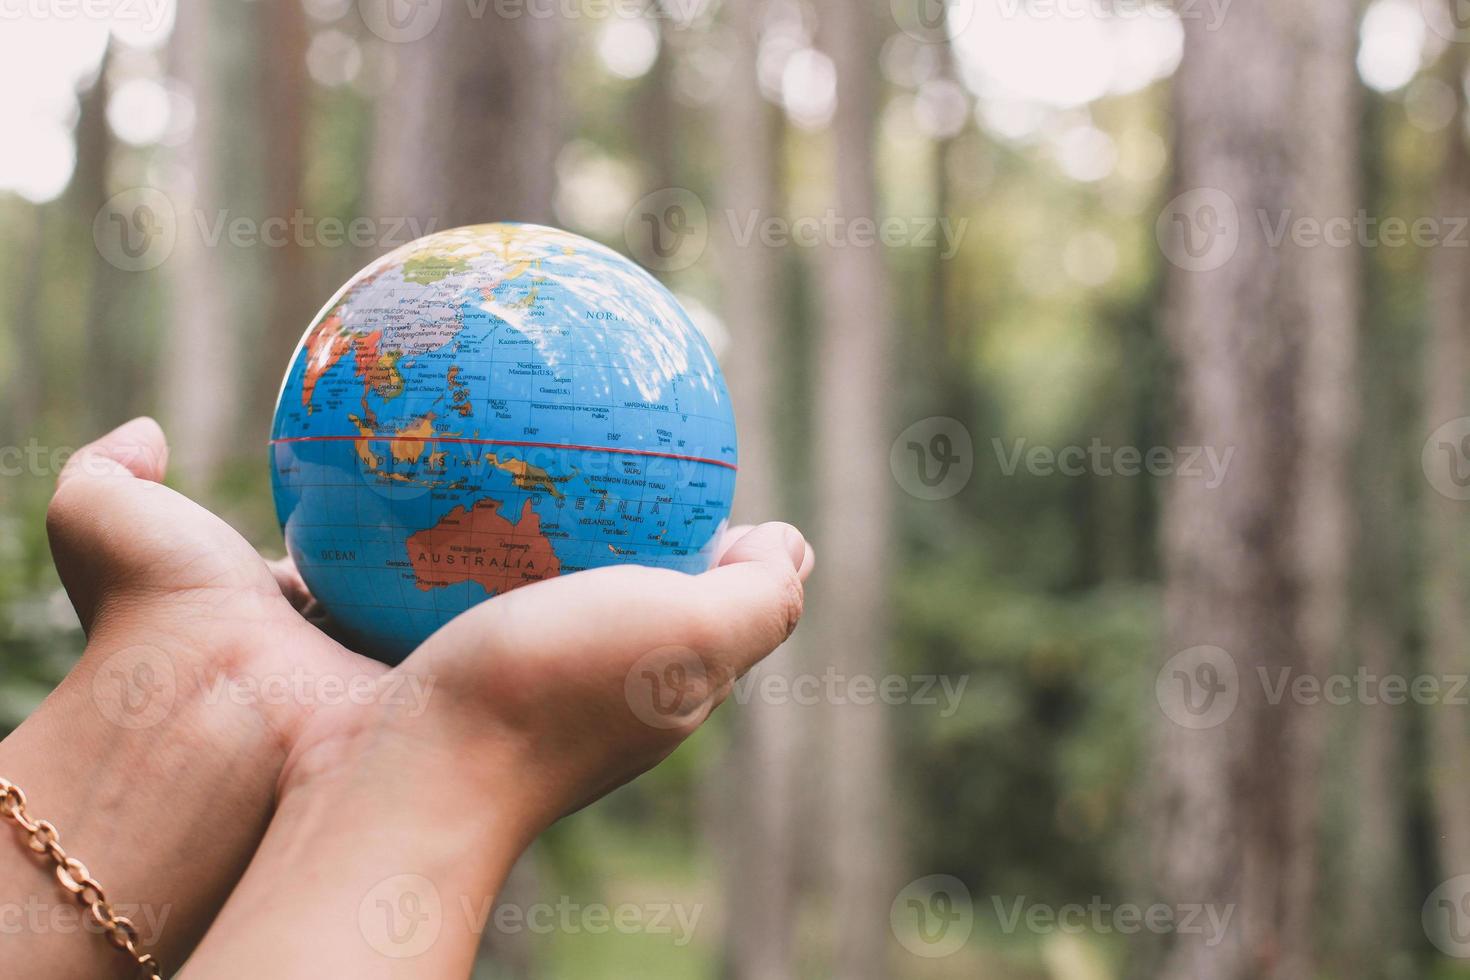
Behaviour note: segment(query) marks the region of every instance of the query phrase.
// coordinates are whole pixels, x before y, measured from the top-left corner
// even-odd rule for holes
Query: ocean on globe
[[[443,624],[478,603],[523,585],[597,566],[632,563],[695,573],[706,570],[729,516],[738,460],[730,396],[710,346],[672,295],[648,273],[614,251],[565,231],[524,224],[489,224],[434,233],[386,255],[354,276],[314,319],[294,355],[276,410],[271,439],[274,498],[289,553],[318,601],[360,648],[390,663],[397,663]]]

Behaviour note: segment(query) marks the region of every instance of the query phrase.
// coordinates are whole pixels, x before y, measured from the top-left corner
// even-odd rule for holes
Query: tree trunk
[[[734,734],[730,758],[718,771],[725,859],[725,894],[728,911],[725,976],[731,980],[792,980],[795,974],[792,941],[796,914],[795,873],[795,783],[801,708],[793,704],[764,704],[754,697],[732,715]],[[730,334],[729,377],[740,437],[740,473],[735,520],[741,523],[758,523],[784,514],[792,501],[782,490],[779,444],[783,376],[779,334],[784,265],[778,252],[755,241],[739,244],[728,232],[731,222],[714,221],[723,283],[725,320]],[[742,0],[727,7],[733,59],[729,84],[719,106],[718,131],[720,208],[742,215],[774,215],[778,208],[778,142],[771,109],[759,93],[756,66],[763,3]],[[758,668],[758,674],[791,675],[798,661],[796,641],[790,641]]]
[[[1350,821],[1342,929],[1341,958],[1336,975],[1348,980],[1394,977],[1392,961],[1404,948],[1406,916],[1385,914],[1385,910],[1412,908],[1406,881],[1404,846],[1409,834],[1404,803],[1410,789],[1403,774],[1405,749],[1400,717],[1405,708],[1383,703],[1357,707],[1350,760]],[[1361,617],[1358,631],[1362,668],[1379,678],[1402,672],[1402,636],[1397,619],[1387,610],[1376,609]]]
[[[41,342],[41,296],[49,226],[53,223],[47,219],[53,205],[36,205],[31,208],[33,221],[27,232],[25,269],[26,274],[16,295],[11,326],[12,363],[5,373],[4,419],[0,421],[0,438],[10,445],[23,446],[37,433],[42,413],[42,394],[39,382],[45,363]]]
[[[164,357],[164,413],[171,444],[171,473],[189,490],[204,488],[216,477],[223,462],[239,452],[234,444],[240,391],[240,349],[229,289],[230,278],[221,268],[221,246],[209,247],[195,224],[195,213],[211,214],[225,206],[220,155],[231,124],[223,99],[217,18],[222,10],[217,0],[197,0],[179,7],[172,44],[175,77],[191,92],[197,111],[197,128],[177,156],[185,179],[170,191],[177,230],[176,247],[164,266],[170,273],[171,297],[170,334]]]
[[[639,157],[644,169],[644,193],[650,193],[673,185],[677,178],[678,145],[675,137],[678,132],[675,116],[679,108],[673,96],[675,56],[670,40],[666,17],[650,14],[649,18],[660,39],[657,57],[632,100],[630,124],[638,139]]]
[[[1429,671],[1441,677],[1465,673],[1465,648],[1470,641],[1470,618],[1463,552],[1466,535],[1465,503],[1431,490],[1426,492],[1425,563],[1428,617],[1427,646]],[[1426,431],[1431,433],[1450,420],[1470,416],[1466,379],[1470,364],[1467,330],[1470,305],[1470,274],[1461,251],[1444,246],[1431,250],[1430,335],[1427,350],[1425,389]],[[1446,878],[1470,872],[1470,732],[1462,708],[1442,703],[1429,707],[1429,770],[1441,873]],[[1457,98],[1456,118],[1446,129],[1447,138],[1436,212],[1446,220],[1470,214],[1470,151],[1463,132],[1466,108],[1462,83],[1466,60],[1461,45],[1450,45],[1447,79]],[[1458,434],[1448,446],[1431,447],[1435,454],[1449,448],[1457,454],[1449,461],[1439,454],[1435,461],[1458,468],[1465,464]]]
[[[298,2],[266,2],[256,6],[260,37],[269,39],[257,63],[261,118],[256,125],[261,135],[261,167],[266,217],[284,219],[294,229],[294,213],[305,210],[303,187],[306,128],[312,89],[305,64],[309,38],[304,7]],[[289,232],[283,245],[268,249],[266,274],[269,285],[262,331],[263,353],[249,376],[247,436],[254,444],[263,444],[268,439],[276,399],[288,360],[324,297],[314,294],[312,252],[303,246],[294,232]]]
[[[102,433],[126,420],[130,390],[129,353],[136,345],[137,338],[124,336],[130,325],[118,303],[117,271],[89,241],[85,252],[90,258],[88,264],[86,319],[83,325],[86,426],[89,432]],[[110,196],[107,185],[114,140],[106,116],[109,93],[108,71],[112,61],[112,44],[107,44],[94,83],[80,98],[76,134],[76,167],[66,197],[75,214],[74,228],[82,235],[90,234],[94,218]]]
[[[510,18],[493,16],[493,7],[478,12],[473,4],[447,3],[434,30],[421,41],[393,45],[396,78],[383,97],[379,113],[373,191],[378,218],[417,218],[422,232],[496,221],[551,221],[556,156],[560,148],[560,27],[557,18],[527,16]]]
[[[1404,765],[1408,717],[1405,707],[1381,702],[1356,706],[1335,721],[1333,737],[1347,748],[1338,773],[1328,772],[1347,844],[1344,860],[1334,861],[1333,897],[1324,896],[1321,911],[1334,924],[1328,947],[1334,955],[1322,968],[1343,980],[1384,980],[1397,975],[1396,959],[1406,954],[1405,945],[1419,929],[1410,917],[1385,915],[1383,909],[1412,909],[1408,884],[1409,802],[1415,794]],[[1377,678],[1411,672],[1406,657],[1414,596],[1406,592],[1417,511],[1406,495],[1402,469],[1392,463],[1403,457],[1405,432],[1418,431],[1421,407],[1406,408],[1402,380],[1408,370],[1390,286],[1395,273],[1380,263],[1369,263],[1366,294],[1371,305],[1365,316],[1359,382],[1363,395],[1361,451],[1355,480],[1360,492],[1354,652],[1358,666]],[[1379,214],[1385,197],[1383,124],[1395,107],[1388,103],[1370,105],[1365,112],[1365,134],[1359,143],[1370,153],[1364,200]]]
[[[844,677],[882,677],[890,620],[887,597],[891,515],[890,478],[887,466],[891,401],[894,395],[892,326],[884,255],[876,248],[832,246],[822,252],[817,357],[815,439],[816,546],[825,571],[814,577],[810,603],[812,648],[830,653],[833,667]],[[886,977],[889,909],[895,895],[893,789],[886,707],[849,704],[829,706],[826,745],[831,791],[827,858],[835,935],[835,976],[855,980]],[[877,218],[875,130],[879,114],[876,32],[880,21],[877,5],[855,0],[826,0],[819,7],[824,44],[836,67],[838,99],[829,146],[833,208],[846,219]]]
[[[1156,842],[1161,887],[1168,902],[1235,905],[1231,929],[1213,949],[1195,937],[1175,936],[1161,973],[1172,980],[1292,980],[1313,975],[1313,910],[1323,708],[1269,700],[1267,681],[1330,670],[1344,631],[1351,530],[1349,447],[1357,419],[1354,386],[1358,276],[1354,248],[1272,244],[1262,229],[1262,219],[1350,216],[1356,212],[1355,6],[1335,0],[1290,0],[1238,8],[1217,31],[1187,22],[1184,61],[1174,85],[1179,188],[1217,188],[1233,201],[1240,244],[1230,259],[1193,272],[1181,252],[1170,282],[1167,333],[1178,362],[1179,444],[1235,451],[1224,484],[1211,491],[1201,478],[1175,477],[1166,494],[1163,530],[1166,630],[1169,654],[1206,644],[1225,649],[1237,672],[1238,706],[1213,728],[1166,727],[1158,766],[1162,787]],[[1186,205],[1184,217],[1202,232],[1213,215],[1232,220],[1218,200],[1212,213]]]
[[[1294,535],[1290,542],[1301,592],[1294,625],[1304,666],[1320,675],[1346,667],[1343,651],[1350,641],[1352,569],[1357,525],[1353,461],[1361,411],[1357,372],[1362,273],[1357,249],[1313,247],[1294,254],[1299,308],[1293,315],[1301,332],[1297,418],[1301,430]],[[1328,216],[1352,216],[1361,205],[1359,81],[1355,65],[1358,43],[1358,7],[1340,0],[1313,0],[1302,5],[1303,32],[1309,40],[1295,92],[1298,110],[1299,191],[1294,197],[1305,212]],[[1278,977],[1305,977],[1315,973],[1318,841],[1320,837],[1321,761],[1330,718],[1320,708],[1293,712],[1286,735],[1298,744],[1287,805],[1289,860],[1280,869],[1286,873]]]

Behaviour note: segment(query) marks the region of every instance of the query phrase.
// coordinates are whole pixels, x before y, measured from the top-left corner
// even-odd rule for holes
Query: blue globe
[[[491,224],[435,233],[385,256],[355,275],[319,313],[293,356],[271,430],[274,498],[289,553],[317,599],[361,648],[395,664],[443,624],[478,603],[523,585],[604,565],[634,563],[695,573],[706,570],[729,515],[738,459],[730,397],[712,350],[673,296],[644,270],[609,249],[565,231],[523,224]]]

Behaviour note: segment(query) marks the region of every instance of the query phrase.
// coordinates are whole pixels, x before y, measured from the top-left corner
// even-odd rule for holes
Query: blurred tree
[[[260,37],[270,39],[254,64],[260,95],[256,104],[261,117],[255,125],[262,138],[257,142],[267,217],[284,219],[293,230],[295,214],[306,210],[303,187],[307,122],[313,95],[306,63],[309,35],[302,0],[276,0],[254,5]],[[263,444],[267,438],[284,365],[321,302],[313,287],[313,256],[295,231],[289,231],[283,244],[268,249],[265,321],[261,326],[263,356],[250,359],[256,371],[247,379],[246,431],[253,444]]]
[[[828,573],[812,579],[809,641],[842,677],[882,677],[889,640],[888,594],[892,519],[888,454],[890,411],[895,386],[893,325],[883,251],[830,242],[820,255],[815,427],[819,436],[813,446],[816,497],[815,544]],[[833,974],[848,980],[867,980],[887,976],[888,917],[897,882],[890,733],[885,707],[850,703],[827,706],[828,727],[822,742],[831,795],[824,821],[835,939]],[[835,65],[838,94],[827,153],[830,206],[846,221],[878,219],[875,144],[881,81],[874,69],[878,48],[879,5],[871,0],[826,0],[818,5],[820,41]]]
[[[676,181],[678,153],[675,117],[678,107],[673,97],[675,54],[667,30],[668,19],[658,4],[654,3],[647,8],[645,15],[658,35],[658,51],[650,69],[642,79],[632,100],[630,121],[643,167],[646,193],[673,186]]]
[[[7,311],[10,318],[10,346],[12,357],[5,373],[3,417],[0,421],[0,432],[10,444],[22,445],[35,433],[42,409],[42,398],[40,370],[43,361],[40,342],[41,295],[44,287],[46,244],[51,208],[38,206],[31,209],[30,226],[22,230],[24,245],[16,249],[26,254],[25,275],[17,284],[13,307]]]
[[[1285,328],[1298,333],[1300,348],[1291,354],[1298,377],[1295,412],[1300,427],[1292,537],[1287,542],[1287,569],[1300,588],[1294,623],[1301,667],[1319,676],[1346,668],[1344,652],[1358,639],[1352,631],[1352,572],[1358,551],[1357,486],[1352,477],[1362,411],[1358,372],[1362,277],[1360,254],[1356,249],[1314,246],[1286,252],[1284,258],[1295,266]],[[1287,202],[1298,201],[1301,212],[1330,220],[1354,215],[1362,205],[1360,82],[1355,68],[1360,4],[1335,0],[1304,2],[1298,29],[1307,40],[1298,54],[1295,111],[1302,122],[1295,126],[1296,190]],[[1318,968],[1318,891],[1324,752],[1329,716],[1317,707],[1286,708],[1285,735],[1298,743],[1283,782],[1267,781],[1286,795],[1288,860],[1274,870],[1283,876],[1280,934],[1274,977],[1307,977]],[[1262,826],[1268,841],[1280,830]]]
[[[728,916],[725,974],[730,980],[791,980],[794,976],[793,938],[796,915],[796,785],[800,730],[805,708],[791,703],[768,704],[755,697],[730,716],[734,734],[728,757],[717,771]],[[780,252],[757,241],[737,242],[729,221],[715,222],[725,321],[732,339],[728,363],[732,399],[737,413],[741,462],[735,521],[754,524],[788,512],[792,502],[783,489],[778,448],[786,400],[780,390],[784,378],[780,340],[784,268]],[[718,109],[717,127],[719,211],[764,219],[779,212],[779,120],[759,91],[757,64],[765,4],[759,0],[738,0],[725,6],[731,58],[729,79]],[[795,637],[763,663],[757,674],[792,674],[800,660]]]
[[[1413,374],[1405,339],[1417,336],[1410,323],[1418,311],[1394,293],[1394,272],[1379,261],[1368,263],[1362,358],[1359,373],[1364,409],[1357,473],[1360,540],[1352,651],[1359,666],[1376,678],[1407,673],[1412,598],[1402,586],[1411,576],[1412,512],[1404,481],[1405,444],[1399,435],[1419,422],[1418,406],[1409,407],[1399,379]],[[1347,859],[1327,867],[1322,915],[1333,931],[1325,948],[1334,952],[1327,966],[1346,980],[1377,980],[1395,975],[1393,961],[1411,935],[1403,918],[1383,915],[1384,908],[1412,908],[1407,888],[1410,793],[1414,777],[1398,761],[1407,750],[1407,727],[1403,707],[1381,701],[1340,712],[1332,738],[1346,753],[1327,773],[1344,822]],[[1389,114],[1378,104],[1369,105],[1362,144],[1369,163],[1365,199],[1371,214],[1392,214],[1382,151]]]
[[[929,308],[924,319],[927,335],[917,347],[928,355],[923,374],[938,381],[942,403],[956,408],[970,404],[974,397],[971,357],[973,340],[970,317],[950,308],[956,257],[936,248],[929,250]],[[932,144],[932,174],[935,216],[948,218],[959,212],[959,201],[953,185],[952,172],[961,145],[958,132],[943,132],[934,138]],[[932,46],[937,63],[930,87],[958,86],[952,47],[947,38]],[[959,413],[961,418],[971,417],[968,411]]]
[[[1179,443],[1236,450],[1228,476],[1218,490],[1176,474],[1167,494],[1163,526],[1168,653],[1213,644],[1235,659],[1239,704],[1227,721],[1207,730],[1168,727],[1161,746],[1157,843],[1161,884],[1169,901],[1235,904],[1237,922],[1217,948],[1176,936],[1161,975],[1172,980],[1294,980],[1313,975],[1313,930],[1323,713],[1314,706],[1269,702],[1265,684],[1330,669],[1345,632],[1352,523],[1348,462],[1357,417],[1354,382],[1358,278],[1355,250],[1270,241],[1258,222],[1353,215],[1358,208],[1355,52],[1357,10],[1339,0],[1295,0],[1237,8],[1215,31],[1186,20],[1185,55],[1175,84],[1177,190],[1216,189],[1229,195],[1238,215],[1234,228],[1207,227],[1202,201],[1180,213],[1190,235],[1239,232],[1238,249],[1218,269],[1171,272],[1166,328],[1178,363]]]
[[[1463,504],[1426,487],[1424,556],[1427,585],[1427,664],[1434,676],[1449,677],[1464,673],[1470,634],[1470,589],[1463,560],[1467,526]],[[1433,250],[1430,262],[1430,332],[1426,351],[1425,398],[1425,431],[1430,434],[1447,422],[1470,415],[1466,378],[1470,373],[1470,272],[1462,252],[1444,244]],[[1439,848],[1440,872],[1445,878],[1470,872],[1470,730],[1462,709],[1448,702],[1429,707],[1429,777]],[[1465,45],[1451,45],[1445,56],[1445,86],[1454,93],[1454,115],[1447,126],[1435,213],[1445,220],[1470,215],[1470,147],[1466,144]],[[1463,466],[1461,445],[1457,441],[1433,447],[1434,453],[1452,452],[1451,467]]]
[[[94,219],[110,196],[108,184],[113,156],[114,138],[106,116],[110,90],[108,74],[113,60],[113,43],[107,43],[94,81],[80,98],[76,130],[76,165],[66,197],[74,218],[67,226],[79,239],[86,241],[88,302],[86,319],[82,326],[87,417],[84,421],[90,432],[104,431],[124,421],[130,394],[137,389],[139,379],[130,375],[131,353],[139,338],[132,335],[126,318],[118,315],[119,293],[118,271],[90,242]]]
[[[172,73],[193,98],[196,122],[193,133],[178,152],[178,184],[168,189],[175,208],[176,245],[166,264],[171,288],[170,334],[162,374],[162,395],[171,448],[170,474],[188,488],[200,489],[213,481],[224,463],[240,453],[235,441],[244,379],[241,356],[232,291],[240,280],[224,260],[222,242],[209,242],[196,226],[195,218],[238,203],[237,187],[226,170],[226,159],[236,126],[229,114],[226,92],[234,89],[225,76],[239,74],[242,62],[238,49],[247,42],[239,35],[232,36],[230,18],[241,14],[237,6],[217,0],[200,0],[179,6],[170,51]]]
[[[439,22],[423,40],[391,46],[395,77],[380,99],[373,181],[374,204],[379,218],[419,218],[423,232],[492,221],[551,222],[556,158],[561,145],[561,25],[559,17],[533,16],[529,7],[507,6],[519,16],[500,16],[498,5],[444,4]]]

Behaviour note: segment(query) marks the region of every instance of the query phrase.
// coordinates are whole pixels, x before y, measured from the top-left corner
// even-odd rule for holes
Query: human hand
[[[427,710],[409,711],[387,704],[319,711],[311,718],[283,772],[277,815],[250,869],[190,964],[190,977],[229,975],[230,966],[270,956],[281,979],[318,977],[325,968],[363,978],[468,976],[484,922],[470,911],[487,910],[516,857],[547,824],[657,763],[703,722],[738,677],[787,637],[801,613],[802,580],[814,563],[810,547],[789,525],[771,524],[734,533],[716,569],[698,576],[628,566],[588,571],[518,589],[461,615],[383,679],[386,685],[416,677],[432,693]]]
[[[82,666],[97,668],[97,694],[137,702],[146,691],[128,690],[135,681],[125,668],[143,667],[170,697],[196,685],[243,680],[246,688],[268,679],[380,674],[384,668],[348,650],[305,619],[316,608],[290,561],[266,562],[236,530],[194,501],[163,485],[169,451],[163,433],[154,420],[142,418],[126,424],[77,452],[62,471],[47,517],[53,561],[90,642]],[[286,697],[245,698],[283,752],[293,743],[312,707],[309,699]],[[141,646],[137,653],[118,659],[115,649],[123,639]],[[99,652],[110,654],[112,670],[104,670]]]
[[[162,433],[151,420],[136,420],[79,452],[64,472],[48,520],[58,570],[90,639],[84,659],[42,709],[0,746],[0,769],[31,790],[34,804],[70,833],[69,842],[113,892],[169,913],[166,932],[147,943],[167,966],[190,950],[249,860],[278,800],[289,813],[379,777],[413,789],[419,803],[493,800],[495,835],[485,841],[475,887],[493,887],[495,869],[561,813],[590,801],[659,760],[700,724],[737,676],[783,639],[800,613],[800,581],[811,569],[811,551],[794,530],[778,524],[732,534],[718,569],[698,577],[632,567],[598,570],[528,587],[478,607],[450,624],[395,672],[351,652],[308,622],[315,605],[289,561],[269,565],[226,523],[161,483],[168,455]],[[391,696],[328,707],[313,697],[263,697],[271,682],[290,678],[294,692],[366,682],[387,693],[415,680],[438,695],[410,712]],[[47,941],[31,949],[37,970],[94,975],[118,967],[102,944]],[[99,799],[109,806],[107,821],[93,820]],[[58,759],[55,747],[65,741],[75,750]]]
[[[497,790],[509,779],[535,792],[524,794],[526,824],[538,831],[567,811],[584,806],[661,761],[724,700],[736,680],[791,635],[802,613],[803,583],[814,564],[814,553],[798,530],[784,523],[729,531],[715,569],[698,576],[636,566],[603,567],[517,589],[455,618],[384,679],[386,684],[418,677],[415,689],[434,691],[434,710],[420,714],[385,704],[370,718],[323,711],[308,724],[282,779],[284,792],[340,763],[362,766],[356,751],[342,756],[342,740],[366,735],[374,741],[401,739],[416,755],[468,761],[488,774]]]
[[[47,518],[55,564],[89,639],[82,660],[39,709],[0,745],[0,771],[27,791],[35,814],[57,825],[71,854],[81,857],[140,929],[144,943],[166,966],[177,964],[198,940],[244,870],[270,819],[280,769],[314,705],[294,692],[333,676],[340,682],[381,676],[384,667],[350,652],[307,623],[292,604],[307,602],[288,566],[275,573],[230,526],[192,501],[162,484],[168,453],[163,434],[153,421],[139,418],[76,453],[62,472]],[[16,947],[11,966],[28,975],[97,977],[120,972],[126,963],[104,944],[49,928]],[[66,905],[55,883],[38,870],[25,869],[26,851],[0,839],[0,863],[1,900],[44,909]]]

